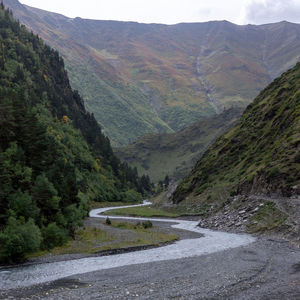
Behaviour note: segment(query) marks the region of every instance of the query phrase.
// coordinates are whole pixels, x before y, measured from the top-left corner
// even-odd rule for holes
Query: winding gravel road
[[[168,246],[135,252],[102,257],[94,257],[4,270],[0,270],[0,299],[300,299],[300,251],[286,242],[270,238],[257,238],[244,234],[235,234],[213,231],[197,227],[197,222],[182,220],[171,220],[175,223],[172,227],[183,230],[188,230],[203,234],[203,238],[185,239]],[[98,214],[109,208],[90,211],[90,217],[105,217]],[[170,223],[171,219],[152,219],[159,224],[163,222]],[[112,216],[109,218],[121,218]],[[142,220],[144,218],[133,218]]]

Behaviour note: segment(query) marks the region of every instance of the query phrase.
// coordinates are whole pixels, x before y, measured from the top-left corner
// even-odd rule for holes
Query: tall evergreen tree
[[[74,236],[74,232],[88,212],[90,200],[103,201],[139,201],[141,196],[136,190],[144,191],[136,171],[121,163],[112,150],[109,139],[103,134],[99,125],[92,114],[86,112],[83,101],[78,92],[71,89],[64,63],[58,52],[45,45],[39,37],[26,31],[25,27],[16,22],[9,11],[1,3],[0,8],[0,245],[0,261],[18,261],[24,258],[25,253],[41,248],[47,249],[66,241],[67,236]],[[32,230],[28,234],[25,230]]]

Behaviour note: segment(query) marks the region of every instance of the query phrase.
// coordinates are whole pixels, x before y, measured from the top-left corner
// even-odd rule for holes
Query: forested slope
[[[113,153],[108,138],[103,135],[99,126],[93,115],[86,112],[83,101],[77,92],[71,89],[63,61],[58,52],[45,45],[42,40],[15,21],[9,11],[1,5],[0,10],[0,261],[21,261],[26,253],[41,248],[49,248],[63,243],[74,231],[88,211],[90,200],[103,201],[131,201],[141,199],[141,195],[149,186],[148,178],[139,179],[136,171],[121,163]]]

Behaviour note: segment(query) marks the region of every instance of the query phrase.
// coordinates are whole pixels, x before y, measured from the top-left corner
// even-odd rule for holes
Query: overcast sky
[[[181,22],[202,22],[212,20],[227,20],[237,24],[262,24],[276,22],[284,20],[297,23],[300,23],[300,0],[20,0],[21,3],[51,11],[60,13],[69,17],[79,17],[92,19],[107,20],[135,21],[146,23],[156,23],[173,24]]]

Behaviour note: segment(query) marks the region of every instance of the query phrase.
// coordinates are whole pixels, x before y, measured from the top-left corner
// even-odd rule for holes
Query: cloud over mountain
[[[244,11],[244,18],[243,23],[259,24],[266,23],[270,23],[282,21],[287,20],[291,22],[300,23],[300,2],[297,0],[249,0],[246,4]]]

